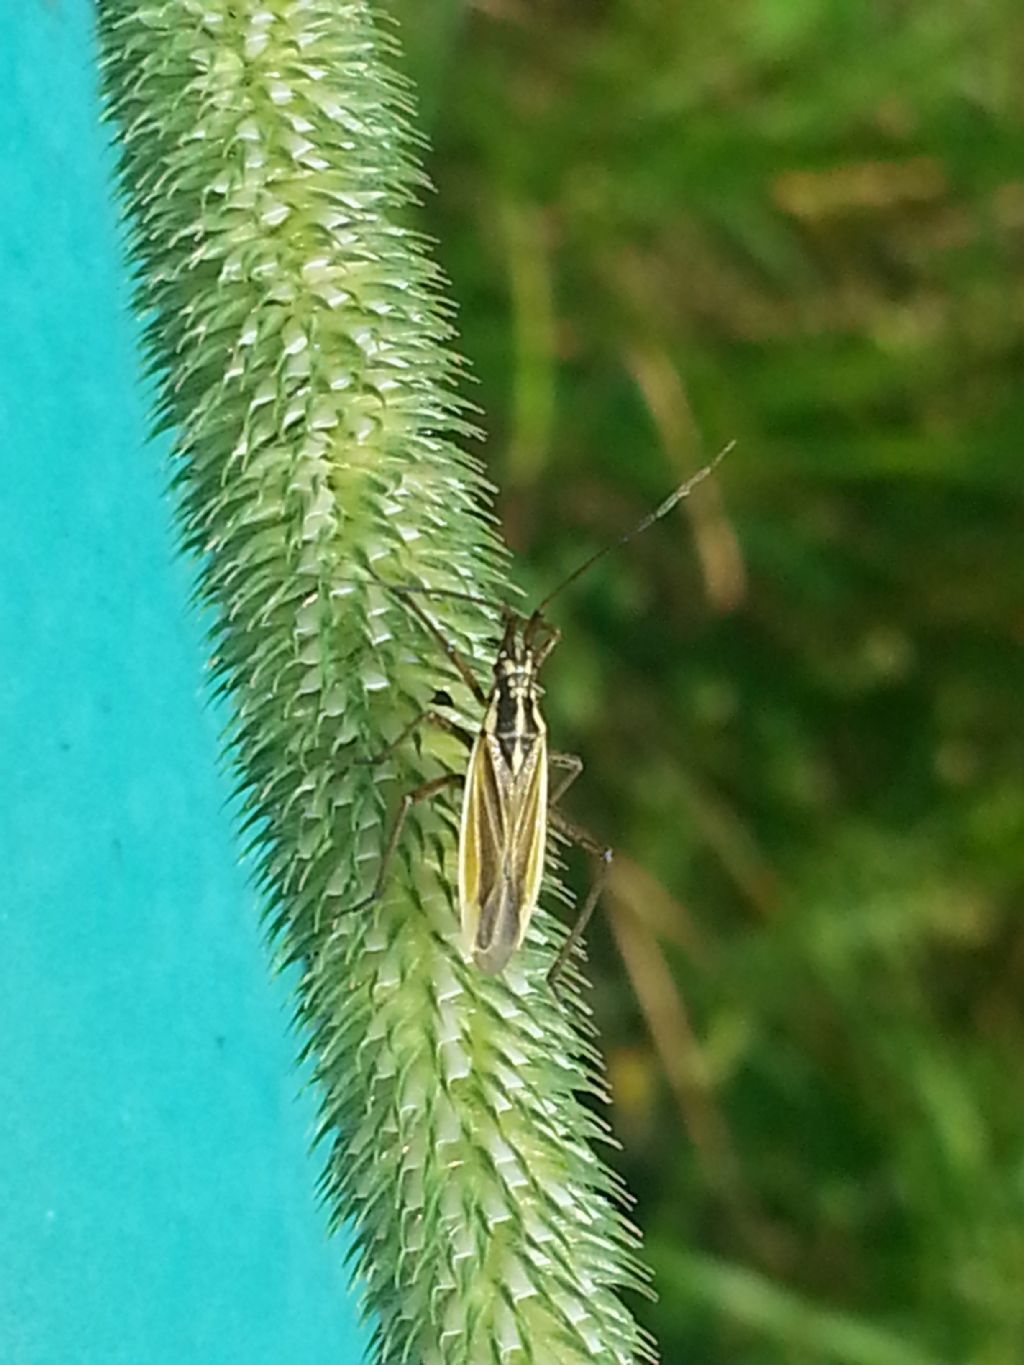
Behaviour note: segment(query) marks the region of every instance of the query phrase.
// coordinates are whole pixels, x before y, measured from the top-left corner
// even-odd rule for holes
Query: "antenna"
[[[567,587],[579,578],[606,555],[641,534],[670,512],[716,469],[735,446],[736,442],[732,440],[721,449],[710,462],[692,475],[669,495],[656,509],[641,520],[634,528],[594,553],[552,590],[533,611],[531,621],[540,618],[553,600]]]

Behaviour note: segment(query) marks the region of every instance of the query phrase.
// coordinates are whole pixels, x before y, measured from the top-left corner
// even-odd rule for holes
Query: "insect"
[[[456,736],[470,750],[466,773],[446,773],[404,795],[382,855],[375,886],[360,907],[378,899],[411,806],[457,784],[464,785],[458,849],[458,892],[462,927],[476,965],[487,973],[499,973],[522,942],[540,894],[549,825],[597,858],[597,872],[576,920],[547,976],[553,986],[592,916],[608,876],[613,853],[557,811],[557,803],[583,769],[577,756],[549,751],[537,676],[562,634],[544,615],[554,599],[611,551],[633,539],[665,516],[717,467],[733,447],[731,442],[628,532],[587,558],[527,616],[503,606],[503,632],[493,667],[493,680],[489,691],[483,687],[470,666],[417,601],[415,594],[482,602],[469,594],[387,583],[436,641],[483,710],[482,724],[474,736],[441,710],[452,703],[446,692],[435,693],[434,704],[406,726],[385,751],[364,762],[378,763],[423,723],[431,723]],[[560,779],[550,788],[550,768],[563,770]]]

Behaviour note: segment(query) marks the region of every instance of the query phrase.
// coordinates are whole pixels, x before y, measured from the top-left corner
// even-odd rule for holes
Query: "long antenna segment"
[[[578,579],[603,557],[641,534],[670,512],[700,484],[711,475],[736,445],[736,441],[731,439],[714,457],[709,463],[698,470],[668,496],[657,508],[642,519],[635,527],[597,551],[588,558],[548,594],[532,613],[533,620],[541,617],[552,601],[567,587]]]

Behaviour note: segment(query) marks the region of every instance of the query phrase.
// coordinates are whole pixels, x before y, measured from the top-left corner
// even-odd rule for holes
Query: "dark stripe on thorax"
[[[499,686],[495,698],[495,705],[492,712],[493,726],[491,732],[498,743],[504,760],[511,771],[518,772],[531,754],[541,736],[542,728],[534,696],[527,694],[514,695],[508,688]]]
[[[522,708],[519,700],[504,681],[497,685],[494,733],[502,738],[520,733]]]
[[[537,740],[542,728],[534,696],[528,693],[515,694],[500,685],[496,693],[493,714],[494,723],[491,732],[500,738],[520,737],[528,741]]]

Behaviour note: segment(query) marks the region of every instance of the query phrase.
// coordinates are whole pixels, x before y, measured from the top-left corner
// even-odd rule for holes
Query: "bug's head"
[[[560,637],[560,632],[537,614],[525,618],[506,608],[503,632],[496,657],[494,669],[496,680],[530,685],[540,667]]]
[[[523,629],[523,618],[510,608],[505,606],[503,630],[495,661],[495,674],[506,675],[512,671],[521,671],[526,657],[525,639]]]

